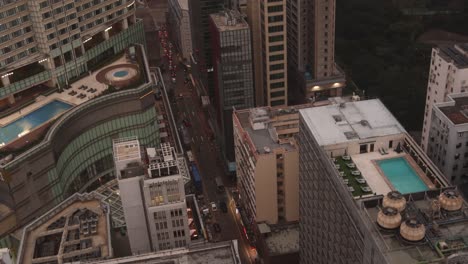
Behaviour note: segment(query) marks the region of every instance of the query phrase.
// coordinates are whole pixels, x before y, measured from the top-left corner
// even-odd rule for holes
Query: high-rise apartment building
[[[439,103],[448,100],[448,94],[468,92],[468,44],[456,44],[454,45],[444,45],[432,49],[431,62],[429,72],[424,119],[421,143],[423,149],[427,152],[428,150],[429,132],[431,128],[432,110],[435,103]]]
[[[288,105],[288,93],[287,84],[288,76],[286,62],[287,64],[287,35],[286,12],[286,0],[273,1],[269,0],[253,0],[247,2],[247,11],[248,21],[251,27],[252,35],[254,58],[254,64],[256,105],[261,106],[265,105],[270,106]]]
[[[299,151],[300,233],[300,253],[301,263],[369,263],[465,263],[468,259],[467,251],[459,246],[468,245],[459,238],[468,235],[464,230],[468,227],[467,204],[455,188],[449,187],[445,178],[423,151],[379,100],[348,102],[300,110],[300,123],[298,139]]]
[[[345,86],[345,78],[344,74],[338,67],[335,62],[335,0],[287,0],[287,17],[288,65],[290,89],[301,89],[293,92],[295,96],[304,96],[308,99],[314,99],[318,97],[324,97],[341,96],[343,87]]]
[[[225,4],[225,0],[190,0],[189,5],[191,24],[193,47],[193,53],[192,62],[193,74],[197,75],[197,79],[199,79],[211,98],[214,98],[214,93],[212,65],[212,50],[210,49],[211,45],[211,37],[209,25],[210,25],[210,15],[218,12],[224,9]]]
[[[239,109],[250,108],[254,106],[254,92],[252,68],[251,36],[249,26],[237,10],[231,10],[211,15],[211,27],[213,60],[215,93],[214,104],[216,109],[217,119],[217,133],[221,142],[221,146],[225,160],[229,163],[234,163],[234,147],[233,138],[232,115],[233,109]]]
[[[431,125],[429,128],[427,147],[427,154],[443,173],[444,175],[451,184],[461,184],[468,181],[468,93],[461,93],[459,94],[452,94],[448,95],[447,101],[439,103],[433,104],[432,110]]]
[[[171,30],[169,31],[175,40],[175,44],[185,60],[189,60],[192,53],[192,35],[191,33],[189,5],[188,0],[169,0],[169,22]]]
[[[242,204],[245,209],[249,223],[265,222],[271,225],[281,223],[297,221],[299,216],[298,184],[299,156],[297,145],[294,137],[299,131],[299,115],[298,108],[307,107],[311,105],[303,105],[284,109],[267,107],[255,108],[235,111],[233,115],[235,152],[237,172],[238,186]]]
[[[7,107],[26,94],[35,93],[38,84],[44,84],[50,87],[62,87],[69,84],[74,79],[86,73],[98,62],[114,54],[117,42],[122,46],[123,39],[116,39],[112,37],[122,32],[129,40],[136,22],[134,1],[127,0],[64,1],[23,0],[17,1],[5,0],[0,2],[0,30],[1,34],[0,43],[0,106]],[[105,42],[107,45],[98,45]],[[125,43],[124,48],[129,44]]]
[[[122,202],[130,243],[132,254],[139,254],[154,251],[184,247],[190,245],[190,234],[188,224],[183,175],[188,173],[183,158],[178,158],[173,147],[166,143],[161,144],[161,149],[147,148],[145,152],[141,147],[137,138],[133,137],[114,140],[114,159]]]

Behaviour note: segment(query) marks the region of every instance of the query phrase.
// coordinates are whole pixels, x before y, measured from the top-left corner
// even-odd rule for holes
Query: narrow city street
[[[252,250],[246,237],[234,202],[232,202],[231,187],[219,192],[215,180],[217,176],[221,177],[225,186],[236,186],[225,173],[221,162],[221,156],[213,138],[206,111],[202,106],[201,99],[197,92],[198,87],[193,87],[189,77],[189,72],[184,70],[184,66],[179,61],[174,47],[170,47],[170,31],[168,37],[162,36],[165,47],[161,46],[158,29],[160,25],[154,26],[155,19],[150,16],[153,12],[146,8],[139,10],[139,14],[144,20],[150,67],[159,67],[163,65],[162,73],[165,84],[178,130],[184,125],[190,135],[191,145],[186,147],[185,151],[192,150],[196,165],[199,169],[202,180],[204,198],[200,206],[209,207],[211,202],[216,203],[218,210],[212,213],[212,217],[206,227],[211,236],[211,242],[222,241],[237,239],[239,244],[239,252],[242,263],[252,263],[256,253]],[[170,62],[166,53],[166,48],[172,51],[172,66],[176,65],[174,70],[170,70]],[[219,201],[224,201],[228,206],[228,210],[225,214],[219,207]],[[213,223],[218,223],[221,230],[217,233],[213,227]],[[156,107],[160,112],[163,107],[160,105],[161,99]],[[174,142],[175,135],[170,134],[170,142]],[[173,78],[175,72],[175,83]]]

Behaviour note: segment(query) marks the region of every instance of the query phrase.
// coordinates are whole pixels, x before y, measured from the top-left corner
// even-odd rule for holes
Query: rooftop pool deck
[[[356,165],[356,169],[360,171],[362,176],[372,190],[372,192],[378,195],[384,195],[393,190],[397,190],[403,193],[417,192],[431,189],[435,189],[434,184],[428,179],[423,171],[416,163],[408,153],[398,153],[392,150],[388,150],[388,154],[383,155],[378,152],[374,152],[352,155],[351,156],[352,162]],[[404,174],[409,175],[403,179],[399,177]],[[390,162],[390,169],[388,169],[386,165]],[[380,164],[384,164],[384,168],[382,169]]]

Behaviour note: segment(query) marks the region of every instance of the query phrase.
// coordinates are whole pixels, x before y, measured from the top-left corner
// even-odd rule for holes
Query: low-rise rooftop
[[[460,93],[458,94],[452,94],[447,97],[450,99],[446,102],[435,104],[434,108],[438,109],[455,125],[468,123],[468,93]]]
[[[269,252],[269,256],[282,255],[294,253],[299,252],[299,225],[295,224],[291,224],[284,226],[267,226],[269,227],[264,234],[264,239]],[[263,224],[259,224],[259,226]]]
[[[217,28],[221,31],[228,31],[244,29],[249,29],[249,25],[248,24],[241,15],[238,11],[232,10],[227,10],[218,13],[212,14],[210,16]]]
[[[258,153],[263,154],[267,154],[271,151],[278,148],[283,148],[287,150],[291,150],[296,149],[294,135],[299,132],[299,114],[298,110],[307,107],[311,107],[311,104],[306,104],[304,105],[292,106],[284,108],[274,107],[262,107],[235,111],[235,114],[242,128],[247,134],[250,140],[254,145]]]
[[[379,99],[372,99],[374,100],[355,101],[310,108],[300,110],[308,127],[319,144],[323,146],[326,145],[336,144],[365,139],[400,134],[406,131]]]
[[[88,262],[85,263],[104,264],[134,264],[141,263],[164,264],[176,264],[180,263],[195,264],[241,264],[238,249],[237,240],[223,242],[206,244],[195,245],[188,248],[183,248],[170,250],[166,250],[152,253],[139,255],[128,257],[107,260]]]
[[[44,262],[51,263],[65,263],[89,259],[98,259],[112,257],[113,255],[109,232],[110,228],[110,212],[109,205],[105,202],[100,194],[95,192],[83,194],[76,193],[63,202],[28,225],[23,230],[21,242],[18,252],[18,263],[40,263]]]
[[[468,67],[468,43],[461,43],[459,44],[449,45],[445,45],[439,46],[440,53],[439,53],[441,57],[442,57],[447,61],[453,61],[454,64],[460,68],[464,68]]]

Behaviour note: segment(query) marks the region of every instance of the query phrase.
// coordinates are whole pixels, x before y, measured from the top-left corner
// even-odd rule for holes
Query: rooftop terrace
[[[306,105],[291,106],[286,108],[270,107],[262,107],[235,111],[235,114],[243,130],[246,132],[258,153],[264,154],[278,148],[283,148],[287,150],[292,150],[296,149],[294,135],[299,132],[299,114],[298,110],[304,108],[313,106],[310,104],[304,104]]]
[[[468,93],[462,93],[458,94],[449,94],[449,100],[446,102],[435,104],[435,108],[437,108],[455,125],[468,123]]]
[[[265,239],[266,245],[269,251],[270,256],[290,254],[291,253],[299,252],[299,225],[295,224],[284,226],[282,227],[274,226],[265,233]],[[259,224],[262,225],[267,225],[265,224]]]
[[[403,222],[412,219],[415,224],[411,226],[419,236],[417,242],[402,232],[397,220],[395,229],[383,228],[378,223],[383,223],[382,221],[377,222],[379,212],[383,207],[383,196],[376,196],[363,201],[363,212],[367,220],[372,232],[376,235],[377,243],[380,246],[390,263],[400,264],[401,263],[442,263],[444,259],[453,254],[457,253],[461,255],[458,259],[453,259],[454,263],[466,263],[467,257],[462,255],[468,253],[468,210],[466,202],[461,198],[461,209],[453,210],[446,210],[444,199],[439,198],[443,190],[434,190],[413,194],[404,195],[407,202],[404,210],[400,215]]]
[[[110,244],[110,236],[109,232],[110,224],[109,208],[107,204],[102,201],[103,197],[96,193],[89,193],[81,194],[77,193],[72,196],[24,228],[20,248],[18,252],[18,263],[37,263],[59,261],[56,263],[62,263],[88,259],[98,259],[106,257],[113,257],[112,248]]]
[[[327,145],[336,144],[365,139],[400,134],[406,131],[379,99],[361,101],[347,102],[318,107],[308,108],[300,110],[307,125],[320,145]]]

